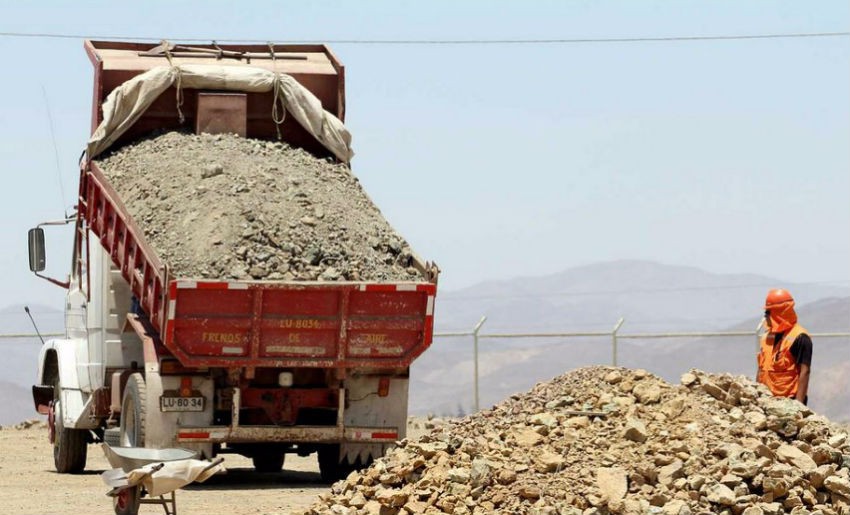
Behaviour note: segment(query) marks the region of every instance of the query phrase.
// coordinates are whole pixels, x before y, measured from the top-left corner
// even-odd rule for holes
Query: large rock
[[[473,488],[481,486],[488,486],[491,482],[491,468],[486,459],[477,458],[472,461],[470,473],[470,483]]]
[[[702,384],[703,390],[710,395],[716,399],[720,400],[724,400],[726,397],[726,392],[721,388],[717,385],[711,382],[706,382]]]
[[[824,479],[823,486],[829,491],[845,497],[850,497],[850,481],[845,477],[831,476]]]
[[[641,443],[646,441],[647,437],[647,430],[645,425],[640,419],[631,418],[627,420],[625,429],[623,434],[625,438],[632,441]]]
[[[558,421],[556,417],[550,413],[539,413],[532,415],[529,419],[529,423],[533,425],[541,425],[549,427],[553,427],[557,425]]]
[[[750,452],[746,452],[729,458],[729,471],[736,475],[747,479],[752,478],[760,471],[761,467],[754,453]]]
[[[793,399],[782,397],[766,397],[759,400],[759,404],[761,404],[767,416],[773,416],[783,420],[788,419],[797,419],[811,414],[811,410],[799,402]]]
[[[400,490],[392,488],[378,487],[375,492],[374,497],[381,505],[393,508],[400,508],[408,501],[408,494]]]
[[[787,444],[782,444],[776,451],[779,460],[785,463],[793,465],[805,472],[809,472],[815,470],[818,466],[816,462],[807,454],[795,447]]]
[[[563,468],[566,463],[562,455],[548,451],[544,451],[536,458],[537,470],[542,473],[551,473],[559,471]]]
[[[651,404],[658,403],[661,397],[661,389],[657,384],[649,383],[644,383],[642,382],[635,386],[632,393],[641,404]]]
[[[522,428],[513,432],[514,439],[519,446],[527,448],[532,447],[543,441],[543,436],[541,435],[533,429],[529,428]]]
[[[818,467],[815,471],[811,471],[807,476],[810,483],[814,488],[819,489],[823,486],[825,479],[836,473],[836,465],[823,465]]]
[[[725,485],[717,483],[709,487],[706,492],[706,497],[711,503],[723,506],[734,506],[736,497],[733,491]]]
[[[679,460],[675,460],[674,462],[660,468],[658,475],[658,482],[663,485],[668,487],[672,485],[675,480],[684,477],[684,466],[683,462]]]
[[[626,472],[622,468],[614,467],[609,467],[605,468],[600,468],[596,469],[596,482],[602,496],[605,501],[616,501],[622,499],[625,495],[628,489],[628,482]]]

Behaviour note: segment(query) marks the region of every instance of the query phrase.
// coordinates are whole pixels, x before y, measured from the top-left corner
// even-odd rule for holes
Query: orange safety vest
[[[800,370],[791,351],[791,347],[798,336],[807,332],[801,325],[795,324],[788,332],[784,334],[780,342],[774,343],[775,333],[767,333],[761,336],[760,351],[757,358],[759,371],[758,382],[765,384],[775,396],[795,398],[799,384]]]

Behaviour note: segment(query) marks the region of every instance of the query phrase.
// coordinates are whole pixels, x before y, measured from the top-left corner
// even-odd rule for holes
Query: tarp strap
[[[276,56],[273,42],[268,42],[274,73],[273,86],[273,94],[272,117],[276,129],[277,139],[281,141],[282,137],[280,128],[286,117],[286,108],[283,98],[280,93],[281,89],[281,78],[276,68]]]
[[[182,111],[183,100],[182,81],[182,72],[180,68],[173,63],[172,55],[169,46],[170,46],[167,40],[162,40],[161,43],[163,47],[165,56],[168,61],[171,71],[175,74],[176,102],[176,107],[180,124],[185,123],[185,117]]]
[[[286,119],[286,111],[285,98],[281,93],[282,85],[281,76],[279,73],[275,73],[273,84],[274,96],[272,110],[272,118],[276,127],[278,141],[282,138],[280,127]]]

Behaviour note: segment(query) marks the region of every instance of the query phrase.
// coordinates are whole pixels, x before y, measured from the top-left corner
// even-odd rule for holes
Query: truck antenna
[[[60,162],[57,143],[55,137],[54,124],[47,93],[43,83],[41,87],[46,108],[51,138],[53,147],[59,187],[60,199],[60,205],[62,208],[63,214],[67,217],[67,213],[64,207],[64,202],[65,198],[63,181],[62,180]]]
[[[25,311],[29,317],[35,329],[36,333],[43,344],[46,343],[41,335],[28,307],[29,306],[24,306]]]

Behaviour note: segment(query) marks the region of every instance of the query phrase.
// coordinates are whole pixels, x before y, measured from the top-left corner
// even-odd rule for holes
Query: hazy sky
[[[545,274],[592,262],[636,258],[700,267],[713,272],[754,272],[792,281],[850,281],[850,37],[841,38],[549,45],[407,46],[338,44],[332,47],[346,67],[347,123],[354,136],[354,170],[389,220],[425,258],[437,261],[443,270],[442,287],[454,290],[483,280]],[[43,32],[100,36],[288,40],[375,39],[493,39],[642,37],[847,31],[850,24],[850,2],[707,1],[467,2],[301,2],[285,2],[21,2],[0,7],[0,32]],[[73,204],[77,186],[77,159],[89,134],[92,70],[79,39],[31,39],[0,37],[4,71],[0,87],[0,147],[5,183],[1,191],[0,305],[30,301],[61,307],[62,291],[30,275],[26,261],[26,230],[40,221],[61,217],[63,207]],[[55,228],[47,252],[51,271],[66,274],[70,246]],[[64,193],[60,190],[44,92],[51,108]]]

